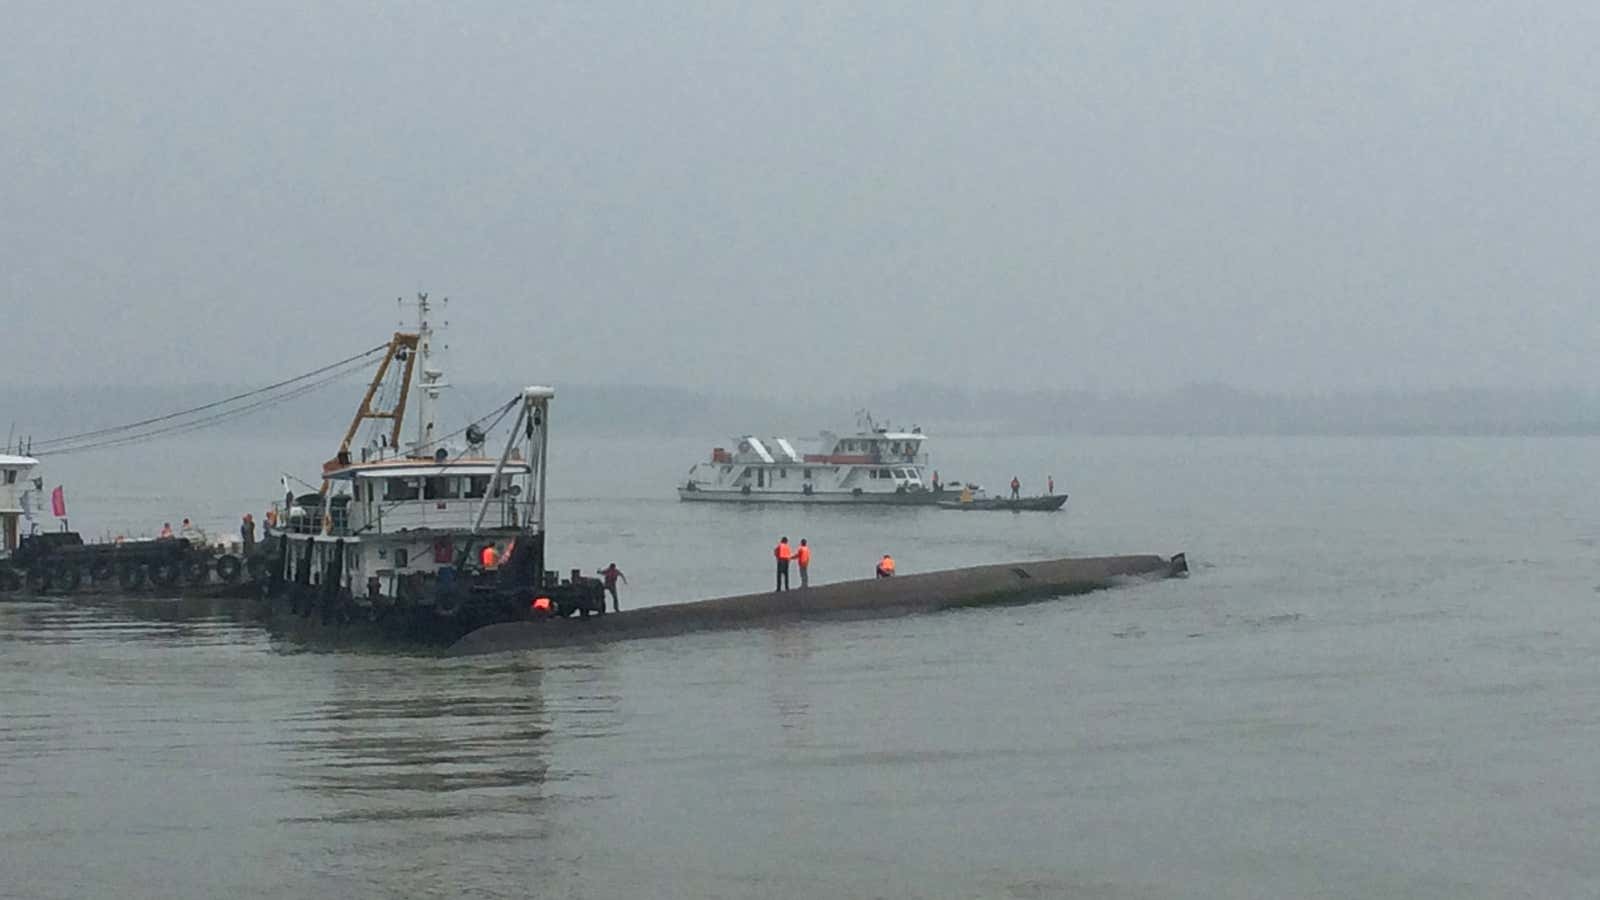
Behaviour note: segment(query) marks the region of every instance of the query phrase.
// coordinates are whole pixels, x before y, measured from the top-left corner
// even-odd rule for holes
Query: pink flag
[[[58,485],[52,492],[51,496],[52,508],[52,514],[58,518],[66,518],[66,506],[64,496],[64,488]]]

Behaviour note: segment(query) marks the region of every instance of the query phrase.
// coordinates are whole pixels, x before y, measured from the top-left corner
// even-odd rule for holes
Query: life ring
[[[239,581],[243,567],[238,557],[229,554],[219,557],[216,561],[216,571],[219,579],[228,584],[233,584]]]
[[[125,591],[132,591],[142,586],[146,578],[146,572],[143,566],[134,562],[124,562],[118,566],[116,575],[119,587]]]
[[[190,558],[181,563],[182,576],[188,584],[195,586],[202,585],[209,581],[210,573],[210,566],[209,561],[203,558]]]
[[[64,593],[75,593],[82,584],[82,571],[75,563],[60,563],[52,574],[52,582],[56,589]]]
[[[115,567],[110,560],[101,558],[95,561],[89,566],[89,576],[94,583],[102,583],[111,581],[115,576]]]

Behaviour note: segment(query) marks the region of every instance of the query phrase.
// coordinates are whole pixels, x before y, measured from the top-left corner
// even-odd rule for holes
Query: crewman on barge
[[[774,556],[776,560],[776,581],[775,592],[789,590],[789,567],[792,553],[787,536],[783,536],[774,550]]]
[[[242,520],[240,533],[243,554],[248,557],[252,554],[255,543],[255,524],[251,513],[244,513]]]
[[[811,556],[811,549],[808,545],[807,539],[802,538],[795,553],[795,560],[799,571],[802,589],[809,588],[808,572]]]
[[[892,557],[888,554],[884,554],[876,566],[876,578],[888,578],[893,576],[895,571],[895,563]]]

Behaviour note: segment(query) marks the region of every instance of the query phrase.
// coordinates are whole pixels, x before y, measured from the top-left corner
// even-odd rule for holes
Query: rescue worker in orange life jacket
[[[806,539],[802,538],[795,553],[795,559],[800,575],[802,589],[809,587],[808,570],[811,557],[811,550]]]
[[[498,553],[493,542],[485,546],[480,552],[480,563],[485,570],[490,570],[497,567],[499,560]]]
[[[887,578],[893,576],[895,571],[895,565],[894,561],[890,555],[885,554],[878,563],[876,569],[876,576],[879,578]]]
[[[789,589],[789,568],[792,552],[788,542],[788,538],[784,536],[774,550],[774,554],[776,561],[776,581],[775,592]]]

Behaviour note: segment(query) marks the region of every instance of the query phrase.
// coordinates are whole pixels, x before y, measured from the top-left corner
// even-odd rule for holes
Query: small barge
[[[1055,511],[1061,509],[1068,500],[1068,494],[1046,494],[1037,496],[1012,498],[1006,497],[970,497],[954,500],[940,500],[937,505],[942,509],[977,511]]]

